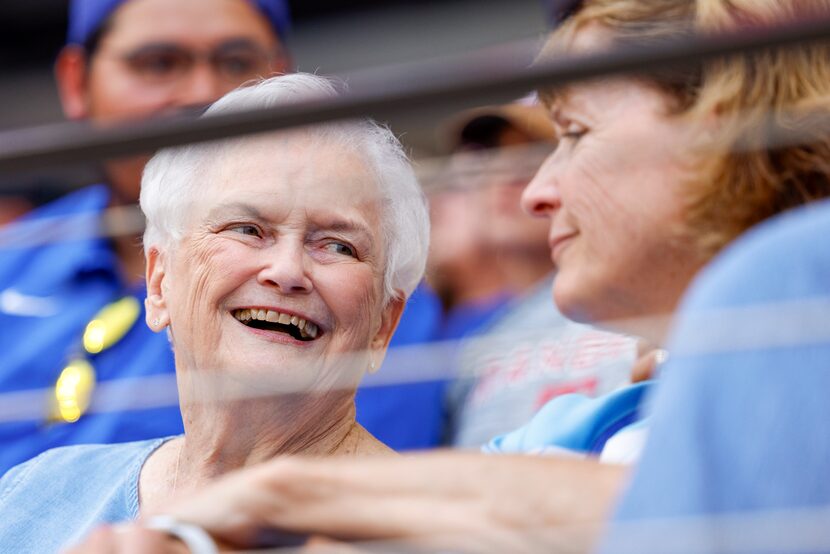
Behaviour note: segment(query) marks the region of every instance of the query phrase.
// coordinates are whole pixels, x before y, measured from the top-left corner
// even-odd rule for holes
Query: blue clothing
[[[100,185],[74,192],[25,216],[15,225],[0,231],[0,330],[0,393],[52,388],[80,342],[86,325],[101,308],[129,293],[136,297],[142,307],[135,324],[117,344],[90,358],[100,385],[132,378],[159,378],[152,392],[160,395],[166,407],[89,413],[74,423],[46,423],[48,408],[46,393],[26,406],[27,412],[0,418],[0,473],[50,448],[71,444],[124,442],[179,434],[184,432],[176,399],[173,356],[165,333],[154,334],[144,323],[143,300],[146,294],[143,285],[128,287],[118,268],[116,257],[108,240],[98,238],[101,213],[109,202],[109,191]],[[370,389],[358,392],[358,421],[380,439],[396,449],[425,448],[439,444],[443,414],[443,384],[429,382]],[[441,306],[433,294],[422,287],[412,296],[390,347],[432,340],[440,321]],[[132,403],[141,404],[143,388],[137,387],[128,390]]]
[[[830,251],[820,242],[830,236],[830,202],[788,213],[758,227],[730,247],[696,281],[682,305],[678,321],[669,346],[672,354],[655,396],[650,434],[635,476],[621,503],[603,552],[722,552],[830,552],[826,510],[830,509],[830,324]],[[737,515],[763,517],[750,526],[740,524]],[[813,526],[794,527],[793,521]]]
[[[514,431],[494,438],[485,448],[486,452],[513,453],[543,451],[550,448],[562,449],[583,454],[599,455],[609,439],[626,428],[639,422],[641,417],[640,410],[641,403],[652,382],[648,381],[635,384],[596,398],[590,398],[581,394],[568,394],[559,396],[551,400],[524,426]]]
[[[78,349],[85,326],[102,307],[127,294],[133,294],[143,307],[136,322],[122,339],[112,347],[90,358],[100,384],[119,379],[172,375],[174,371],[173,357],[165,334],[154,334],[144,323],[143,300],[145,293],[142,285],[129,290],[118,270],[116,257],[108,241],[98,238],[99,216],[108,203],[109,193],[104,186],[94,186],[68,195],[29,214],[12,227],[0,234],[0,338],[0,393],[53,387],[70,356]],[[48,449],[63,445],[97,442],[123,442],[183,433],[181,417],[176,403],[167,407],[127,411],[88,413],[75,423],[46,423],[48,408],[47,395],[43,394],[40,405],[31,405],[31,413],[21,414],[18,421],[0,421],[0,473]],[[175,399],[175,383],[169,379],[169,398]],[[34,242],[45,238],[55,239],[42,244]]]
[[[438,335],[437,340],[447,341],[461,339],[476,334],[499,315],[507,306],[511,298],[509,294],[500,293],[486,299],[474,302],[467,302],[454,307],[445,315]]]
[[[424,449],[437,446],[441,440],[444,424],[443,401],[446,384],[444,378],[385,385],[373,385],[369,382],[358,389],[356,397],[357,421],[381,441],[395,450]],[[426,343],[435,339],[441,320],[441,305],[436,295],[426,285],[421,284],[412,295],[407,303],[399,325],[390,343],[390,351],[400,347]],[[395,382],[394,356],[391,351],[387,361],[379,370],[390,382]]]
[[[78,542],[99,524],[135,519],[139,511],[138,480],[142,466],[149,456],[168,439],[156,439],[145,441],[115,445],[86,445],[53,449],[7,472],[0,481],[0,551],[52,553]]]
[[[447,417],[444,406],[444,400],[454,368],[449,366],[455,358],[455,345],[433,345],[424,350],[413,352],[407,348],[395,349],[435,341],[449,341],[473,334],[506,303],[508,296],[502,294],[482,302],[463,305],[443,317],[440,301],[430,288],[422,284],[415,291],[407,304],[403,317],[390,345],[390,351],[383,366],[377,375],[366,379],[357,394],[357,420],[380,440],[396,450],[424,449],[437,446],[443,441]]]
[[[459,378],[449,388],[447,396],[449,443],[456,447],[480,447],[496,436],[518,428],[530,420],[553,397],[578,392],[594,397],[607,393],[630,381],[630,371],[636,352],[635,339],[601,331],[567,320],[550,301],[553,275],[549,275],[525,294],[508,303],[481,329],[477,338],[460,347]]]
[[[82,45],[93,35],[125,0],[71,0],[69,12],[69,23],[67,35],[67,43]],[[284,0],[251,0],[254,5],[269,22],[278,36],[284,38],[291,25],[288,1]]]

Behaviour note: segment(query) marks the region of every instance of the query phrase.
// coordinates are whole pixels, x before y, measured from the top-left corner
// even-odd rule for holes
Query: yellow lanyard
[[[103,307],[87,324],[82,339],[82,351],[71,358],[60,374],[50,395],[48,422],[76,422],[88,409],[93,391],[96,385],[96,372],[88,357],[97,354],[117,344],[132,327],[140,315],[140,305],[135,297],[128,295]]]

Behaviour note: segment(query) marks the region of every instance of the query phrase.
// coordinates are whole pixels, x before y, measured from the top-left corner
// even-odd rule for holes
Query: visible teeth
[[[235,311],[233,315],[239,320],[243,322],[247,322],[251,320],[257,320],[288,325],[294,325],[300,330],[303,337],[316,338],[319,332],[318,326],[297,316],[293,316],[272,310],[258,309],[241,309]]]

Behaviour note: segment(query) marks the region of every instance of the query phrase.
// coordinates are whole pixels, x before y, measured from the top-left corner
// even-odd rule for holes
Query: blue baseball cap
[[[69,10],[69,23],[67,39],[67,44],[74,44],[83,45],[99,28],[110,15],[122,4],[130,0],[71,0]],[[284,40],[291,23],[289,9],[287,0],[248,0],[262,13],[271,24],[278,36]]]

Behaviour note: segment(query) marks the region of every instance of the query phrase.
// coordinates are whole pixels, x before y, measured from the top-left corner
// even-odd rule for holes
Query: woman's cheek
[[[334,277],[329,282],[333,285],[331,290],[338,300],[339,316],[348,319],[340,323],[345,324],[350,339],[368,344],[371,339],[368,335],[380,311],[380,305],[382,298],[377,294],[374,276],[368,267],[360,267],[354,266]],[[366,314],[372,314],[367,319]]]

